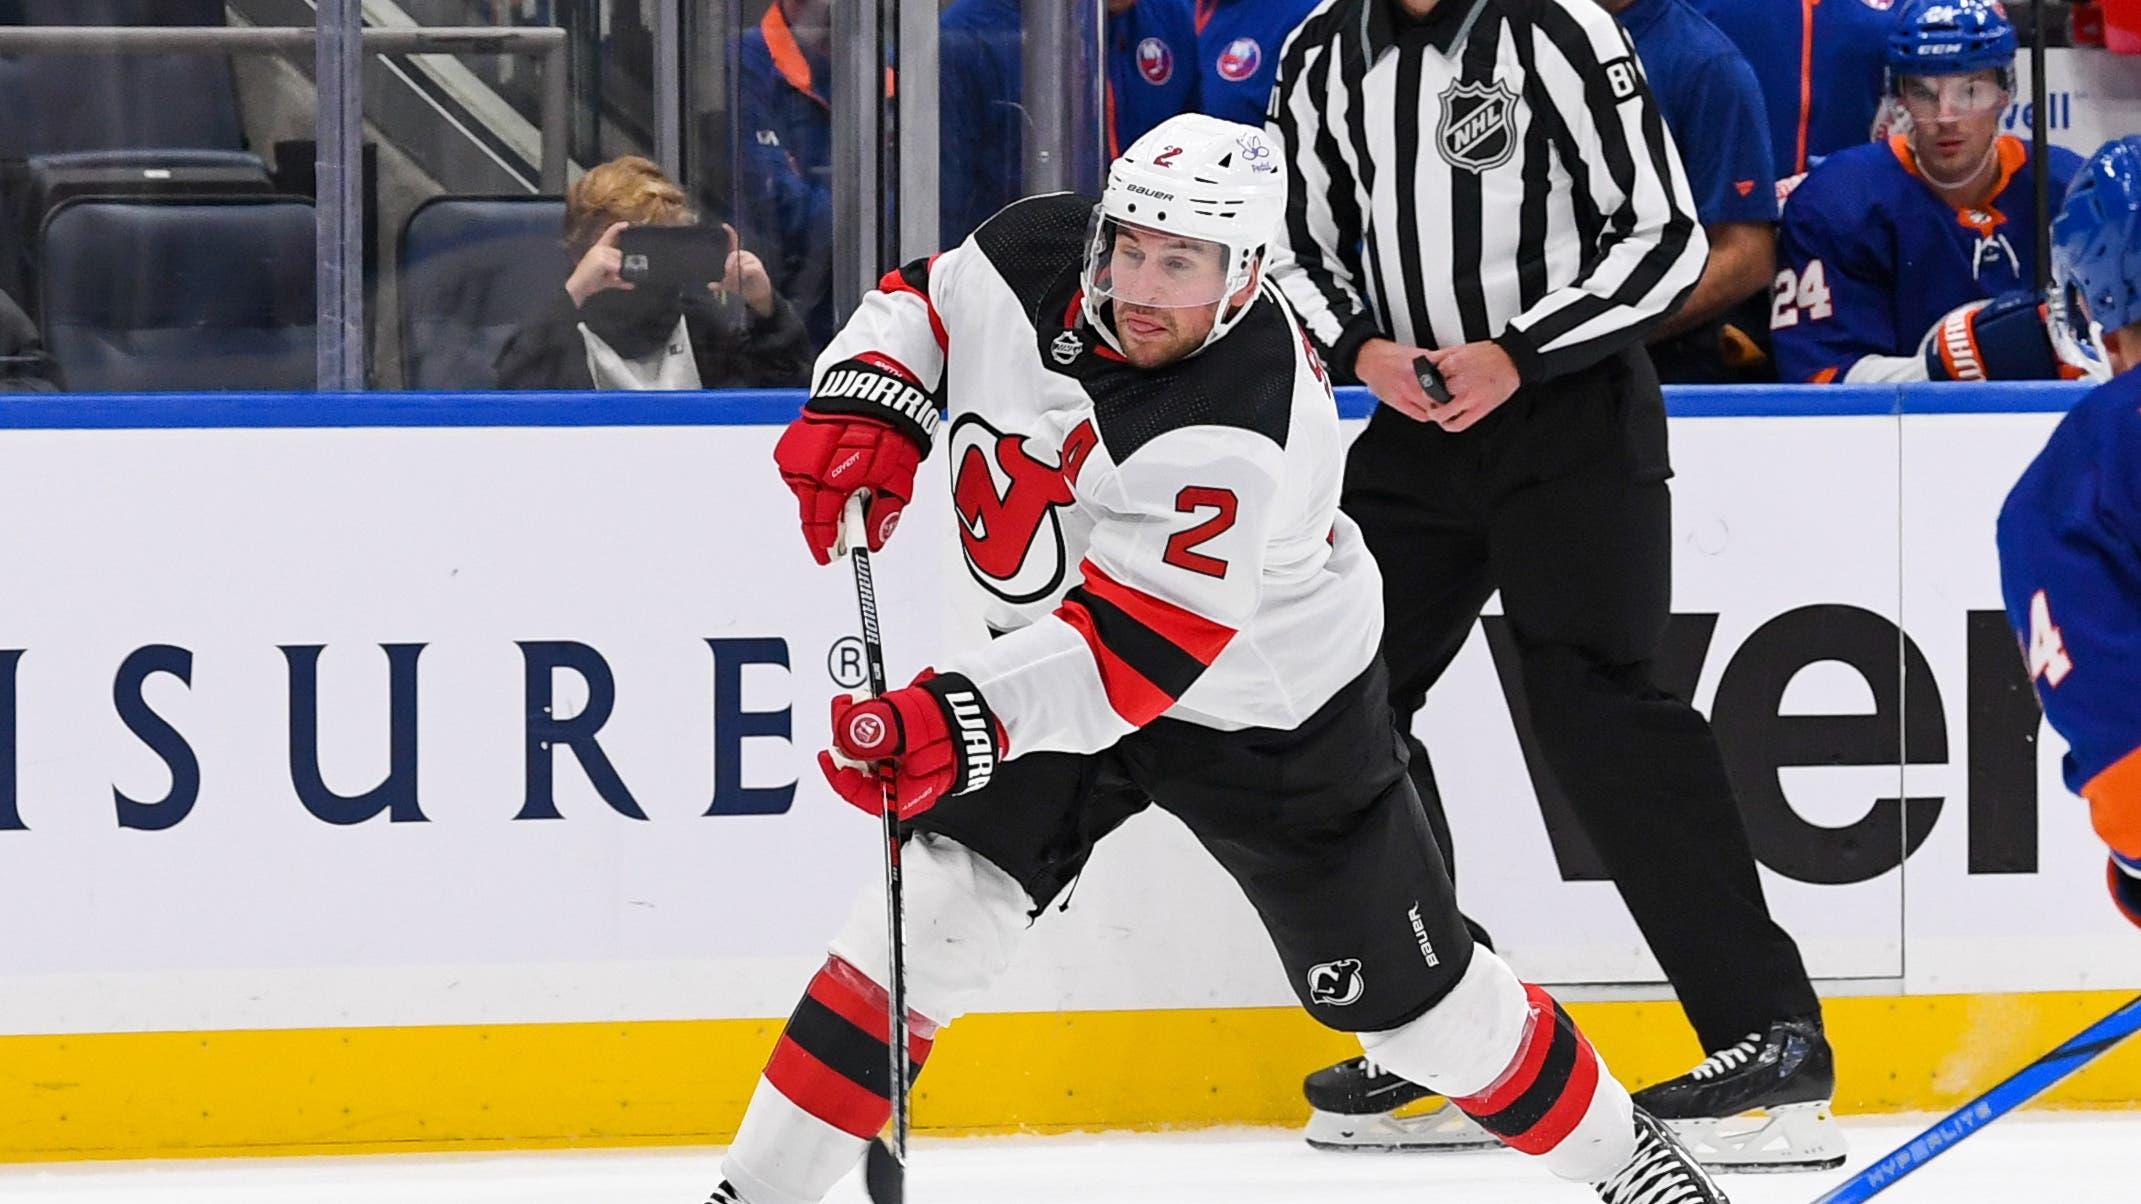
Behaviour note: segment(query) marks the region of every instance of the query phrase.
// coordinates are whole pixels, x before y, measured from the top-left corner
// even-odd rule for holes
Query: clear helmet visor
[[[1206,308],[1215,306],[1236,290],[1230,260],[1234,250],[1222,243],[1137,226],[1108,216],[1096,205],[1090,225],[1083,284],[1089,298],[1152,308]]]
[[[2092,320],[2073,285],[2055,282],[2047,302],[2047,326],[2053,347],[2060,360],[2081,371],[2087,379],[2100,382],[2112,378],[2111,366],[2103,351],[2100,325]]]
[[[1969,75],[1947,75],[1943,76],[1902,76],[1896,83],[1896,100],[1905,113],[1918,123],[1982,115],[2004,107],[2010,98],[1999,80]]]

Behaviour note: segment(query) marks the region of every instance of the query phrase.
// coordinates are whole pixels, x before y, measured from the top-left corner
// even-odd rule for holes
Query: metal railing
[[[396,29],[366,28],[361,36],[365,54],[500,54],[542,59],[541,186],[546,193],[563,194],[567,184],[568,84],[565,60],[567,37],[560,28],[441,27]],[[308,27],[98,27],[0,26],[0,54],[164,54],[169,53],[312,54],[319,34]]]

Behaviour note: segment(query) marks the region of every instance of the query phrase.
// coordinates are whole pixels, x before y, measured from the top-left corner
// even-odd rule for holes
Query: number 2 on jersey
[[[1186,486],[1177,493],[1176,506],[1177,513],[1191,514],[1208,508],[1217,511],[1211,517],[1189,528],[1171,535],[1167,542],[1164,559],[1167,564],[1216,578],[1224,578],[1228,567],[1226,561],[1194,550],[1234,526],[1238,505],[1237,496],[1232,490],[1212,487]]]
[[[1820,259],[1811,260],[1800,273],[1788,267],[1778,272],[1773,287],[1772,330],[1796,325],[1803,310],[1810,321],[1824,320],[1834,314],[1831,293],[1825,279],[1825,267]]]
[[[2056,688],[2072,670],[2073,662],[2064,645],[2060,629],[2053,623],[2046,591],[2039,589],[2032,595],[2029,612],[2028,662],[2031,678],[2043,677],[2048,687]]]

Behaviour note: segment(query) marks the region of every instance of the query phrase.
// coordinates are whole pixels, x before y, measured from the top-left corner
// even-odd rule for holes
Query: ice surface
[[[1254,1130],[1196,1134],[921,1140],[915,1151],[908,1198],[916,1204],[1512,1204],[1596,1201],[1586,1189],[1550,1180],[1520,1156],[1499,1151],[1469,1154],[1339,1154],[1311,1151],[1289,1132]],[[0,1168],[0,1201],[12,1204],[453,1204],[702,1204],[718,1176],[718,1149],[79,1164]],[[2126,1198],[2141,1162],[2141,1113],[2008,1116],[1884,1193],[1881,1201],[1969,1204]],[[1922,1128],[1928,1118],[1849,1122],[1854,1158],[1845,1170],[1822,1173],[1724,1177],[1721,1182],[1736,1204],[1803,1204]],[[850,1179],[830,1197],[834,1204],[861,1204],[860,1183]]]

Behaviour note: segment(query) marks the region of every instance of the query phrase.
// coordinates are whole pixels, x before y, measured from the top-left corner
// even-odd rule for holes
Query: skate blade
[[[1498,1148],[1502,1143],[1475,1123],[1460,1110],[1444,1101],[1430,1110],[1413,1115],[1395,1114],[1349,1115],[1320,1111],[1313,1112],[1305,1134],[1307,1143],[1314,1148],[1337,1151],[1428,1152],[1455,1152]]]
[[[1707,1118],[1665,1121],[1697,1161],[1710,1170],[1738,1173],[1783,1173],[1833,1169],[1845,1163],[1846,1140],[1827,1102],[1781,1106],[1728,1118]]]

